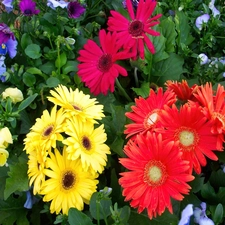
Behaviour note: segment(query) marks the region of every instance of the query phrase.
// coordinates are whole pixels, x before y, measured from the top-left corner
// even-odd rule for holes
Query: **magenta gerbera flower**
[[[36,9],[36,3],[31,0],[21,0],[19,4],[20,9],[23,15],[27,16],[31,16],[39,13],[41,11],[38,9]]]
[[[76,2],[70,2],[68,5],[68,15],[70,18],[74,18],[74,19],[78,18],[85,12],[85,8],[78,2],[74,1]]]
[[[4,42],[4,44],[10,39],[15,40],[15,37],[13,33],[7,25],[3,23],[0,23],[0,44],[1,46]]]
[[[111,11],[112,16],[108,20],[108,30],[112,31],[116,31],[118,34],[118,43],[126,49],[131,49],[135,54],[134,60],[138,56],[144,60],[144,45],[146,45],[150,52],[153,54],[155,53],[155,49],[153,44],[147,35],[158,36],[161,34],[152,29],[151,28],[159,23],[158,19],[161,17],[161,13],[151,18],[151,16],[156,6],[157,2],[149,0],[140,0],[136,11],[136,15],[135,15],[132,4],[131,0],[126,0],[126,3],[130,18],[128,19],[119,13],[115,11]]]

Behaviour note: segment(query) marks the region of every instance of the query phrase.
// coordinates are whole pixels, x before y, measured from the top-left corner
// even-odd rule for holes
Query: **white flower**
[[[214,223],[211,219],[207,218],[201,218],[199,221],[199,225],[214,225]]]
[[[220,11],[217,9],[216,8],[214,5],[215,4],[215,0],[213,0],[209,3],[209,7],[212,11],[213,17],[217,17],[215,16],[220,15]]]
[[[202,53],[201,54],[200,53],[198,57],[200,60],[200,65],[203,65],[209,62],[208,56],[206,54]]]
[[[63,0],[58,1],[54,0],[48,0],[47,5],[48,6],[52,8],[53,9],[55,9],[57,7],[66,8],[68,4],[68,2],[66,2]]]
[[[196,27],[200,30],[202,29],[203,23],[207,23],[209,21],[210,17],[208,14],[204,14],[202,15],[197,18],[195,23]]]
[[[192,204],[188,204],[182,212],[181,216],[181,220],[180,220],[178,225],[185,225],[189,223],[190,219],[190,218],[193,214],[193,206]]]
[[[21,91],[17,88],[7,88],[2,94],[3,99],[6,99],[7,97],[11,98],[12,102],[14,103],[21,102],[23,99],[23,95]]]

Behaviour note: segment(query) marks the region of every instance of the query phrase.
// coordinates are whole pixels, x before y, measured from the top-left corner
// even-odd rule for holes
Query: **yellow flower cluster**
[[[5,127],[0,130],[0,165],[1,167],[5,165],[7,161],[7,159],[9,155],[8,151],[6,149],[8,146],[8,144],[12,144],[13,142],[12,136],[8,128],[9,127]]]
[[[68,214],[69,207],[74,207],[81,211],[84,207],[84,203],[88,204],[92,194],[96,191],[98,182],[97,178],[100,173],[102,173],[107,162],[107,154],[110,154],[110,148],[105,144],[107,137],[103,125],[99,125],[97,120],[101,120],[104,116],[103,111],[103,105],[98,104],[96,100],[85,94],[77,89],[73,90],[62,85],[60,85],[50,92],[52,96],[47,99],[55,105],[51,111],[45,110],[40,118],[36,118],[36,123],[32,126],[24,141],[25,146],[24,149],[28,155],[28,175],[30,180],[29,184],[33,187],[33,193],[44,195],[43,201],[51,201],[50,209],[51,213],[59,213]]]

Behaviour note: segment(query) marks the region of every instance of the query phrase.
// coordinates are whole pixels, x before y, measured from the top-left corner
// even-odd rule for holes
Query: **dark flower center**
[[[81,108],[75,105],[73,105],[73,107],[76,111],[77,110],[81,111]]]
[[[98,62],[98,69],[102,72],[108,72],[111,67],[113,63],[112,62],[112,56],[108,54],[103,54],[105,55],[102,55]]]
[[[84,136],[82,140],[82,144],[83,146],[86,150],[90,150],[91,148],[91,143],[88,137]]]
[[[46,128],[45,129],[42,135],[44,137],[48,137],[53,131],[54,127],[55,126],[51,125]]]
[[[25,11],[24,9],[24,14],[27,15],[32,15],[32,10],[30,9],[26,9]]]
[[[72,188],[74,186],[76,178],[75,180],[75,174],[71,171],[67,171],[67,172],[63,174],[62,180],[62,184],[63,188],[67,190]]]
[[[128,29],[129,33],[134,37],[138,37],[142,35],[144,26],[142,22],[138,20],[135,20],[131,22]]]

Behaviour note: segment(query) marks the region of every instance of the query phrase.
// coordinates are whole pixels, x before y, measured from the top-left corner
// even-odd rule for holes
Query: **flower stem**
[[[134,76],[136,87],[139,87],[139,82],[137,74],[138,69],[136,66],[134,69]]]
[[[121,85],[118,79],[116,79],[116,84],[119,90],[123,95],[129,102],[132,102],[132,100],[128,95],[124,89]]]

